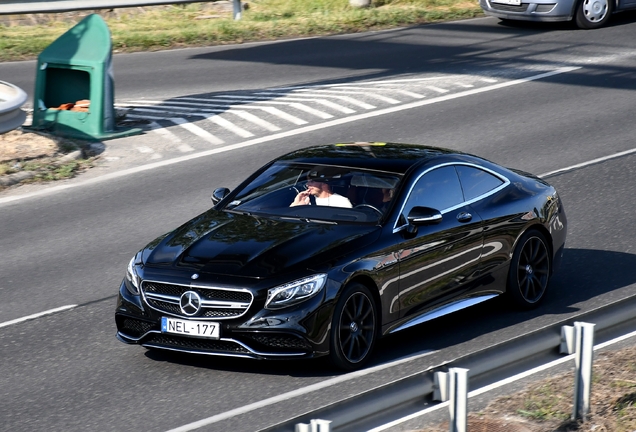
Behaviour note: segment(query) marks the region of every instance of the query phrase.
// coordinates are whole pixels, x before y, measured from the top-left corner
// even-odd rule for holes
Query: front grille
[[[129,318],[124,318],[121,324],[120,331],[124,334],[134,338],[139,338],[153,328],[153,324],[148,322]]]
[[[143,341],[143,344],[151,344],[166,348],[170,348],[180,350],[184,350],[215,353],[249,353],[251,352],[239,344],[231,341],[211,340],[206,339],[186,338],[177,336],[162,334],[153,334]]]
[[[529,6],[529,3],[523,3],[519,6],[515,5],[500,4],[498,3],[490,2],[490,7],[495,10],[511,12],[516,12],[521,13],[526,12]]]
[[[179,285],[153,281],[144,281],[141,288],[146,302],[151,308],[168,314],[190,318],[217,319],[227,319],[239,317],[246,313],[253,299],[252,295],[249,291],[228,289],[210,288],[202,286]],[[194,291],[201,297],[201,309],[196,315],[186,315],[182,313],[180,305],[180,298],[186,291]]]

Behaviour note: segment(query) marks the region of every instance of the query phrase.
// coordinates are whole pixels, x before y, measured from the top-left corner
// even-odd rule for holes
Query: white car
[[[636,0],[480,0],[480,5],[486,15],[494,16],[504,20],[517,20],[550,22],[555,21],[567,21],[574,20],[578,27],[584,29],[592,29],[604,26],[609,20],[611,15],[615,12],[631,9],[636,9]]]

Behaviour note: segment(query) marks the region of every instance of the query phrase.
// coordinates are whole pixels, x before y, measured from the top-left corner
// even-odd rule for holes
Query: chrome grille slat
[[[160,312],[180,317],[204,319],[229,319],[239,317],[246,313],[253,300],[253,294],[247,290],[238,290],[203,286],[199,285],[186,285],[144,280],[141,285],[141,289],[145,302],[152,308]],[[201,298],[201,312],[195,316],[185,316],[179,307],[181,295],[188,291],[195,291]]]

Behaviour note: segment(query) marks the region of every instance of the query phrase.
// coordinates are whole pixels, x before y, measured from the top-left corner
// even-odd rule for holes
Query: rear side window
[[[469,201],[481,196],[495,189],[504,183],[501,179],[483,170],[469,166],[461,165],[457,165],[456,168],[461,184],[463,190],[465,201]]]
[[[417,181],[410,194],[404,209],[404,214],[408,214],[414,206],[421,206],[433,208],[442,211],[454,206],[462,203],[464,200],[459,180],[456,172],[454,166],[446,166],[429,171]]]

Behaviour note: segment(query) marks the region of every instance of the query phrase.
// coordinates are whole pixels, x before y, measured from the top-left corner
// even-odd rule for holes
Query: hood
[[[261,278],[297,269],[316,268],[360,248],[377,237],[371,233],[379,233],[379,226],[345,224],[341,225],[272,219],[210,210],[148,245],[143,254],[144,264],[151,266],[159,265],[192,268],[204,273],[257,278]]]

